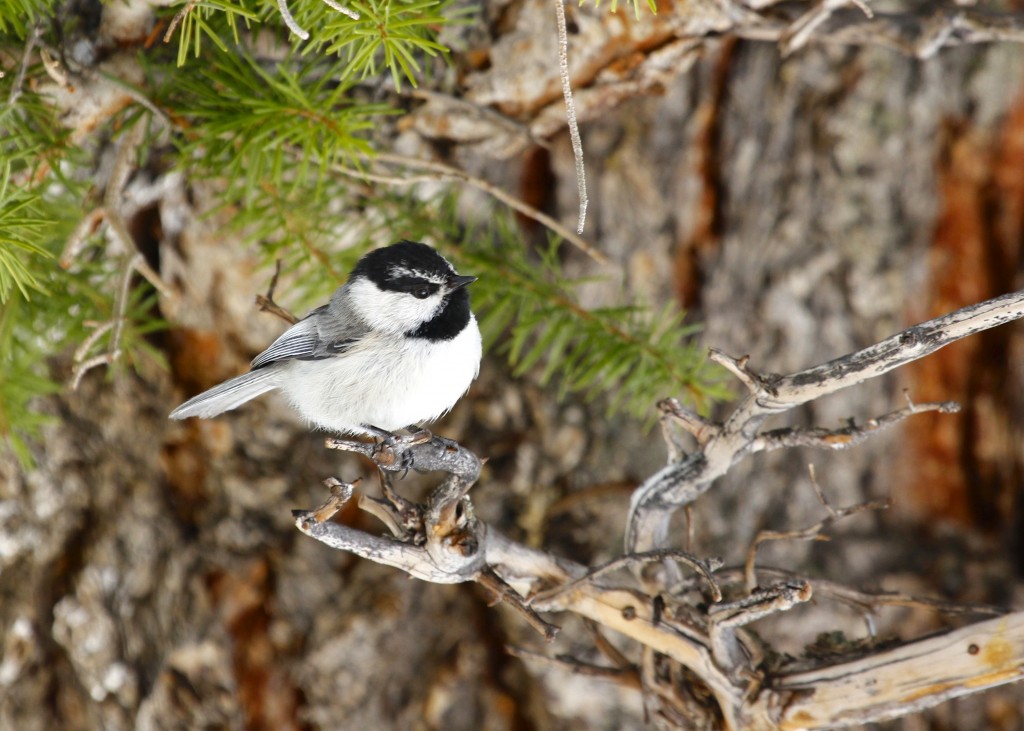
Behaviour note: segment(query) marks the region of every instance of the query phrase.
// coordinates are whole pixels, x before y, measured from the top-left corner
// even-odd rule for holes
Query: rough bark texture
[[[212,221],[192,218],[160,243],[161,274],[186,295],[161,343],[172,366],[110,380],[94,370],[76,392],[40,405],[56,417],[37,450],[38,467],[28,473],[0,463],[0,729],[340,728],[345,729],[637,729],[645,727],[638,692],[506,654],[505,643],[538,645],[530,630],[476,587],[428,585],[330,549],[296,532],[289,510],[321,501],[323,477],[370,474],[366,462],[328,450],[276,401],[266,400],[212,422],[170,423],[165,414],[185,397],[239,370],[279,326],[249,305],[269,276]],[[702,340],[768,371],[794,371],[859,348],[914,322],[1021,286],[1021,247],[1024,228],[1024,53],[1002,43],[945,50],[923,62],[886,49],[813,44],[783,59],[774,43],[724,38],[627,89],[610,84],[667,45],[621,10],[615,22],[633,28],[628,41],[612,33],[598,52],[587,42],[607,12],[570,8],[570,62],[580,94],[602,79],[618,90],[605,105],[580,103],[591,200],[587,236],[625,272],[629,288],[656,303],[675,296],[705,325]],[[813,460],[823,490],[835,506],[892,496],[895,508],[842,523],[830,543],[778,543],[763,547],[761,561],[851,583],[1021,607],[1024,346],[1019,324],[950,348],[913,367],[804,408],[799,419],[828,427],[901,407],[904,387],[915,401],[959,399],[962,415],[923,415],[853,451],[831,454],[797,450],[749,458],[695,504],[696,552],[739,563],[758,528],[799,528],[822,519],[805,468]],[[472,496],[479,516],[509,534],[589,564],[620,552],[629,490],[665,463],[659,436],[579,404],[558,404],[527,380],[512,383],[498,362],[489,362],[469,397],[437,429],[491,460]],[[459,162],[573,223],[578,202],[567,133],[541,123],[559,103],[553,13],[546,3],[522,0],[490,8],[490,24],[466,30],[457,57],[468,96],[551,135],[547,149],[519,144],[495,152],[465,143],[453,151]],[[1024,728],[1019,687],[951,703],[886,728]],[[865,635],[857,615],[806,608],[757,627],[795,654],[823,630]],[[881,631],[910,638],[943,625],[930,613],[893,609],[877,618]],[[592,643],[583,628],[568,624],[557,651],[584,653]],[[404,144],[441,135],[424,112],[411,120]],[[589,286],[589,302],[607,301],[617,287]],[[52,362],[55,375],[68,379],[68,357]],[[591,273],[591,264],[575,254],[568,266]],[[213,194],[197,190],[197,214]],[[366,520],[347,508],[341,520]],[[400,489],[416,494],[413,476]]]

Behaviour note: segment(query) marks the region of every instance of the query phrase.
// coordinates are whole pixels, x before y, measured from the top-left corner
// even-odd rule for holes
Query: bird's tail
[[[191,417],[209,418],[233,409],[278,386],[276,368],[263,368],[235,377],[190,399],[171,412],[169,417],[173,419],[183,419]]]

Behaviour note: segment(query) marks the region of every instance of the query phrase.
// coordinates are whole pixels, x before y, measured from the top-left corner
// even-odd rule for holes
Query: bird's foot
[[[406,427],[406,431],[410,433],[404,438],[408,440],[405,444],[412,445],[424,444],[429,442],[436,438],[429,430],[414,424]]]
[[[414,465],[414,457],[410,447],[430,442],[434,438],[430,431],[414,425],[406,429],[411,433],[404,435],[399,435],[372,425],[365,425],[366,430],[380,440],[375,446],[373,456],[376,461],[381,462],[376,458],[385,454],[391,454],[389,461],[396,469],[403,470],[403,478]]]
[[[459,445],[457,441],[441,436],[432,434],[428,429],[415,425],[406,426],[406,431],[410,432],[410,438],[416,439],[415,444],[431,442],[437,443],[449,450],[458,449]]]

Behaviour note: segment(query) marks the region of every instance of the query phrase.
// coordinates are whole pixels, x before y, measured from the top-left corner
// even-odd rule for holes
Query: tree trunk
[[[161,241],[162,277],[184,284],[185,300],[159,344],[171,366],[108,378],[93,370],[78,391],[47,399],[41,408],[54,417],[30,470],[0,463],[0,729],[340,728],[345,729],[637,729],[646,727],[639,692],[506,652],[508,643],[546,651],[518,616],[498,607],[479,587],[430,585],[330,549],[296,532],[290,511],[320,502],[326,476],[375,478],[367,462],[330,451],[276,400],[263,400],[211,422],[170,422],[165,415],[185,397],[239,371],[279,327],[248,304],[268,281],[247,251],[179,197],[185,227]],[[946,49],[923,61],[886,48],[813,42],[783,58],[776,43],[730,37],[684,46],[654,21],[570,5],[570,63],[579,100],[590,201],[586,238],[613,261],[604,273],[623,271],[628,289],[655,304],[675,297],[704,326],[700,339],[765,371],[792,372],[858,349],[916,322],[1020,287],[1024,211],[1024,57],[1019,46],[1003,43]],[[758,529],[800,529],[824,517],[806,470],[809,462],[834,507],[891,496],[894,508],[837,525],[831,543],[781,541],[763,547],[758,561],[860,586],[896,589],[963,602],[1011,603],[1021,597],[1024,331],[1014,324],[949,348],[911,367],[805,407],[798,422],[833,427],[850,418],[862,421],[915,401],[956,399],[966,407],[960,415],[922,415],[854,450],[837,453],[794,450],[747,458],[694,505],[694,552],[741,564]],[[491,463],[472,494],[477,513],[505,533],[590,565],[620,554],[630,488],[665,464],[659,435],[624,417],[605,419],[601,404],[559,403],[527,377],[516,382],[492,356],[477,387],[434,432],[457,439]],[[456,139],[451,158],[573,225],[578,205],[572,156],[561,118],[552,7],[532,0],[489,8],[491,23],[461,30],[469,46],[456,55],[464,95],[548,136],[545,149],[514,138],[498,150]],[[1019,686],[944,705],[886,728],[1024,728]],[[781,615],[766,626],[780,649],[797,655],[823,631],[864,638],[863,620],[849,611],[813,612],[809,607]],[[896,608],[876,617],[879,634],[911,638],[947,625],[934,613]],[[428,105],[412,115],[403,142],[429,154],[441,134]],[[586,655],[593,643],[585,628],[567,619],[555,651]],[[615,282],[585,288],[587,304],[608,304],[619,295]],[[339,519],[372,531],[364,515],[347,507]],[[414,496],[430,481],[412,474],[399,488]],[[569,270],[593,274],[594,264],[572,252]],[[56,377],[68,381],[70,353],[50,364]],[[670,54],[667,67],[643,66],[660,52]],[[614,638],[632,660],[636,647]]]

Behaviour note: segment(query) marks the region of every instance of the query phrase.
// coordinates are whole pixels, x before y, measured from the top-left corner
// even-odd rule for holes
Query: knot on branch
[[[481,460],[454,442],[422,432],[412,436],[387,439],[380,444],[353,440],[327,439],[327,447],[358,453],[372,460],[382,471],[383,498],[359,495],[358,507],[378,518],[390,532],[391,536],[366,533],[330,520],[352,496],[359,481],[344,483],[332,477],[325,481],[332,496],[315,510],[294,512],[299,530],[329,545],[403,570],[419,578],[439,583],[458,583],[476,579],[484,564],[482,548],[486,529],[475,517],[467,493],[480,474]],[[410,470],[448,472],[447,477],[432,491],[427,504],[416,503],[394,493],[387,474]]]
[[[479,476],[483,462],[474,454],[453,441],[420,431],[408,437],[389,437],[378,443],[336,439],[327,439],[327,447],[360,454],[372,460],[382,471],[382,499],[360,495],[357,507],[378,518],[389,530],[391,536],[370,534],[329,520],[350,500],[358,481],[343,483],[333,478],[324,481],[332,495],[324,504],[314,510],[294,512],[297,527],[304,533],[334,548],[351,552],[365,558],[403,570],[414,577],[436,583],[458,583],[474,581],[486,587],[498,601],[503,601],[517,611],[550,642],[558,628],[542,620],[487,564],[488,528],[476,518],[467,493]],[[425,505],[410,501],[393,491],[388,474],[410,470],[447,472],[447,476],[430,494]]]

